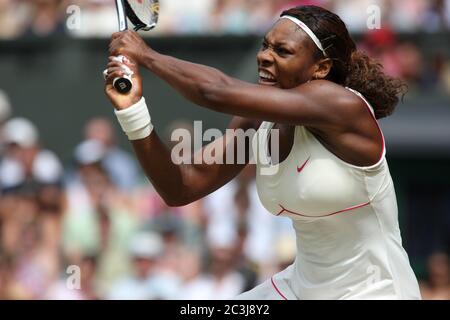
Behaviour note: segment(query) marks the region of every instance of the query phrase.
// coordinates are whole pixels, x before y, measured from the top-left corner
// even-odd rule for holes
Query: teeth
[[[259,70],[259,76],[262,78],[270,80],[275,80],[275,78],[269,73],[261,70],[260,72]]]

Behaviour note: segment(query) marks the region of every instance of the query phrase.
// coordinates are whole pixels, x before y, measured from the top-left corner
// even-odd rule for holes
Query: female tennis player
[[[266,135],[265,139],[256,139],[258,147],[268,151],[256,157],[258,168],[265,164],[277,169],[270,175],[257,174],[258,194],[264,206],[274,215],[291,217],[297,234],[297,256],[293,264],[255,288],[240,295],[237,299],[421,299],[418,284],[401,241],[395,191],[386,160],[384,138],[377,121],[393,112],[403,91],[402,83],[383,74],[381,66],[359,51],[340,18],[331,12],[316,6],[303,6],[286,10],[264,38],[257,60],[259,69],[259,84],[253,84],[234,79],[213,68],[187,62],[155,52],[136,33],[129,31],[114,34],[110,46],[110,56],[125,55],[125,66],[111,58],[107,71],[106,92],[113,104],[120,124],[127,134],[148,177],[164,200],[171,206],[185,205],[213,192],[235,177],[246,165],[212,164],[175,165],[171,160],[171,155],[154,130],[142,91],[137,65],[141,65],[165,81],[192,102],[215,111],[235,115],[228,128],[237,129],[259,128],[258,134]],[[126,66],[133,71],[134,88],[129,95],[118,94],[111,85],[114,78],[124,76]],[[274,161],[268,143],[267,129],[279,129],[279,162]],[[211,143],[224,145],[222,157],[226,159],[227,146],[234,137],[227,134]]]

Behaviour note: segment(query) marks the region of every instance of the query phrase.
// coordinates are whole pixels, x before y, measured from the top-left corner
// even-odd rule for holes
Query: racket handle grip
[[[113,81],[113,85],[114,87],[119,93],[124,94],[128,93],[132,88],[132,83],[131,76],[125,75],[123,77],[119,77],[114,79]]]

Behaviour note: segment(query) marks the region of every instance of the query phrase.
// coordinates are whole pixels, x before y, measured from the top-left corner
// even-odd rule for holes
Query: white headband
[[[324,55],[326,57],[328,56],[323,48],[323,47],[319,39],[307,25],[297,18],[291,16],[285,15],[280,18],[281,19],[288,19],[295,23],[298,26],[307,34],[321,51]]]

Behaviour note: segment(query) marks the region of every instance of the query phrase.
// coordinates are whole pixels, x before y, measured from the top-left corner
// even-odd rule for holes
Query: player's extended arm
[[[345,123],[349,118],[347,103],[341,103],[337,97],[341,97],[342,87],[327,81],[314,81],[289,90],[279,88],[248,83],[231,77],[214,68],[192,63],[158,53],[147,46],[137,33],[129,31],[114,34],[110,46],[110,55],[117,55],[121,54],[130,56],[153,73],[168,83],[189,100],[201,106],[217,111],[247,118],[263,120],[281,123],[322,127]]]
[[[216,163],[197,162],[193,160],[188,164],[177,164],[172,161],[171,151],[162,141],[154,130],[150,135],[142,139],[132,141],[133,147],[141,165],[152,184],[167,204],[171,206],[178,206],[185,205],[199,199],[221,187],[237,175],[249,161],[249,149],[247,144],[244,157],[238,158],[238,137],[227,130],[227,134],[209,144],[199,151],[193,158],[198,157],[206,151],[213,149],[219,153],[214,159],[221,159],[224,164]],[[132,91],[126,95],[119,94],[112,86],[113,79],[124,74],[119,63],[115,62],[109,66],[105,92],[117,110],[125,110],[140,100],[142,96],[142,80],[138,72],[137,66],[131,63],[127,65],[134,71]],[[244,129],[255,128],[256,122],[235,116],[229,125],[229,129]],[[227,161],[227,153],[233,151],[233,159]]]
[[[379,159],[379,151],[382,147],[382,138],[363,100],[340,85],[327,80],[318,80],[309,82],[290,89],[283,89],[272,86],[258,85],[245,82],[230,77],[216,69],[202,65],[192,63],[157,53],[147,45],[137,33],[130,31],[114,33],[110,46],[110,54],[129,56],[168,83],[188,99],[197,104],[213,110],[246,118],[275,122],[280,124],[301,125],[313,130],[330,149],[343,159],[355,164],[365,165],[374,163],[373,159]]]

